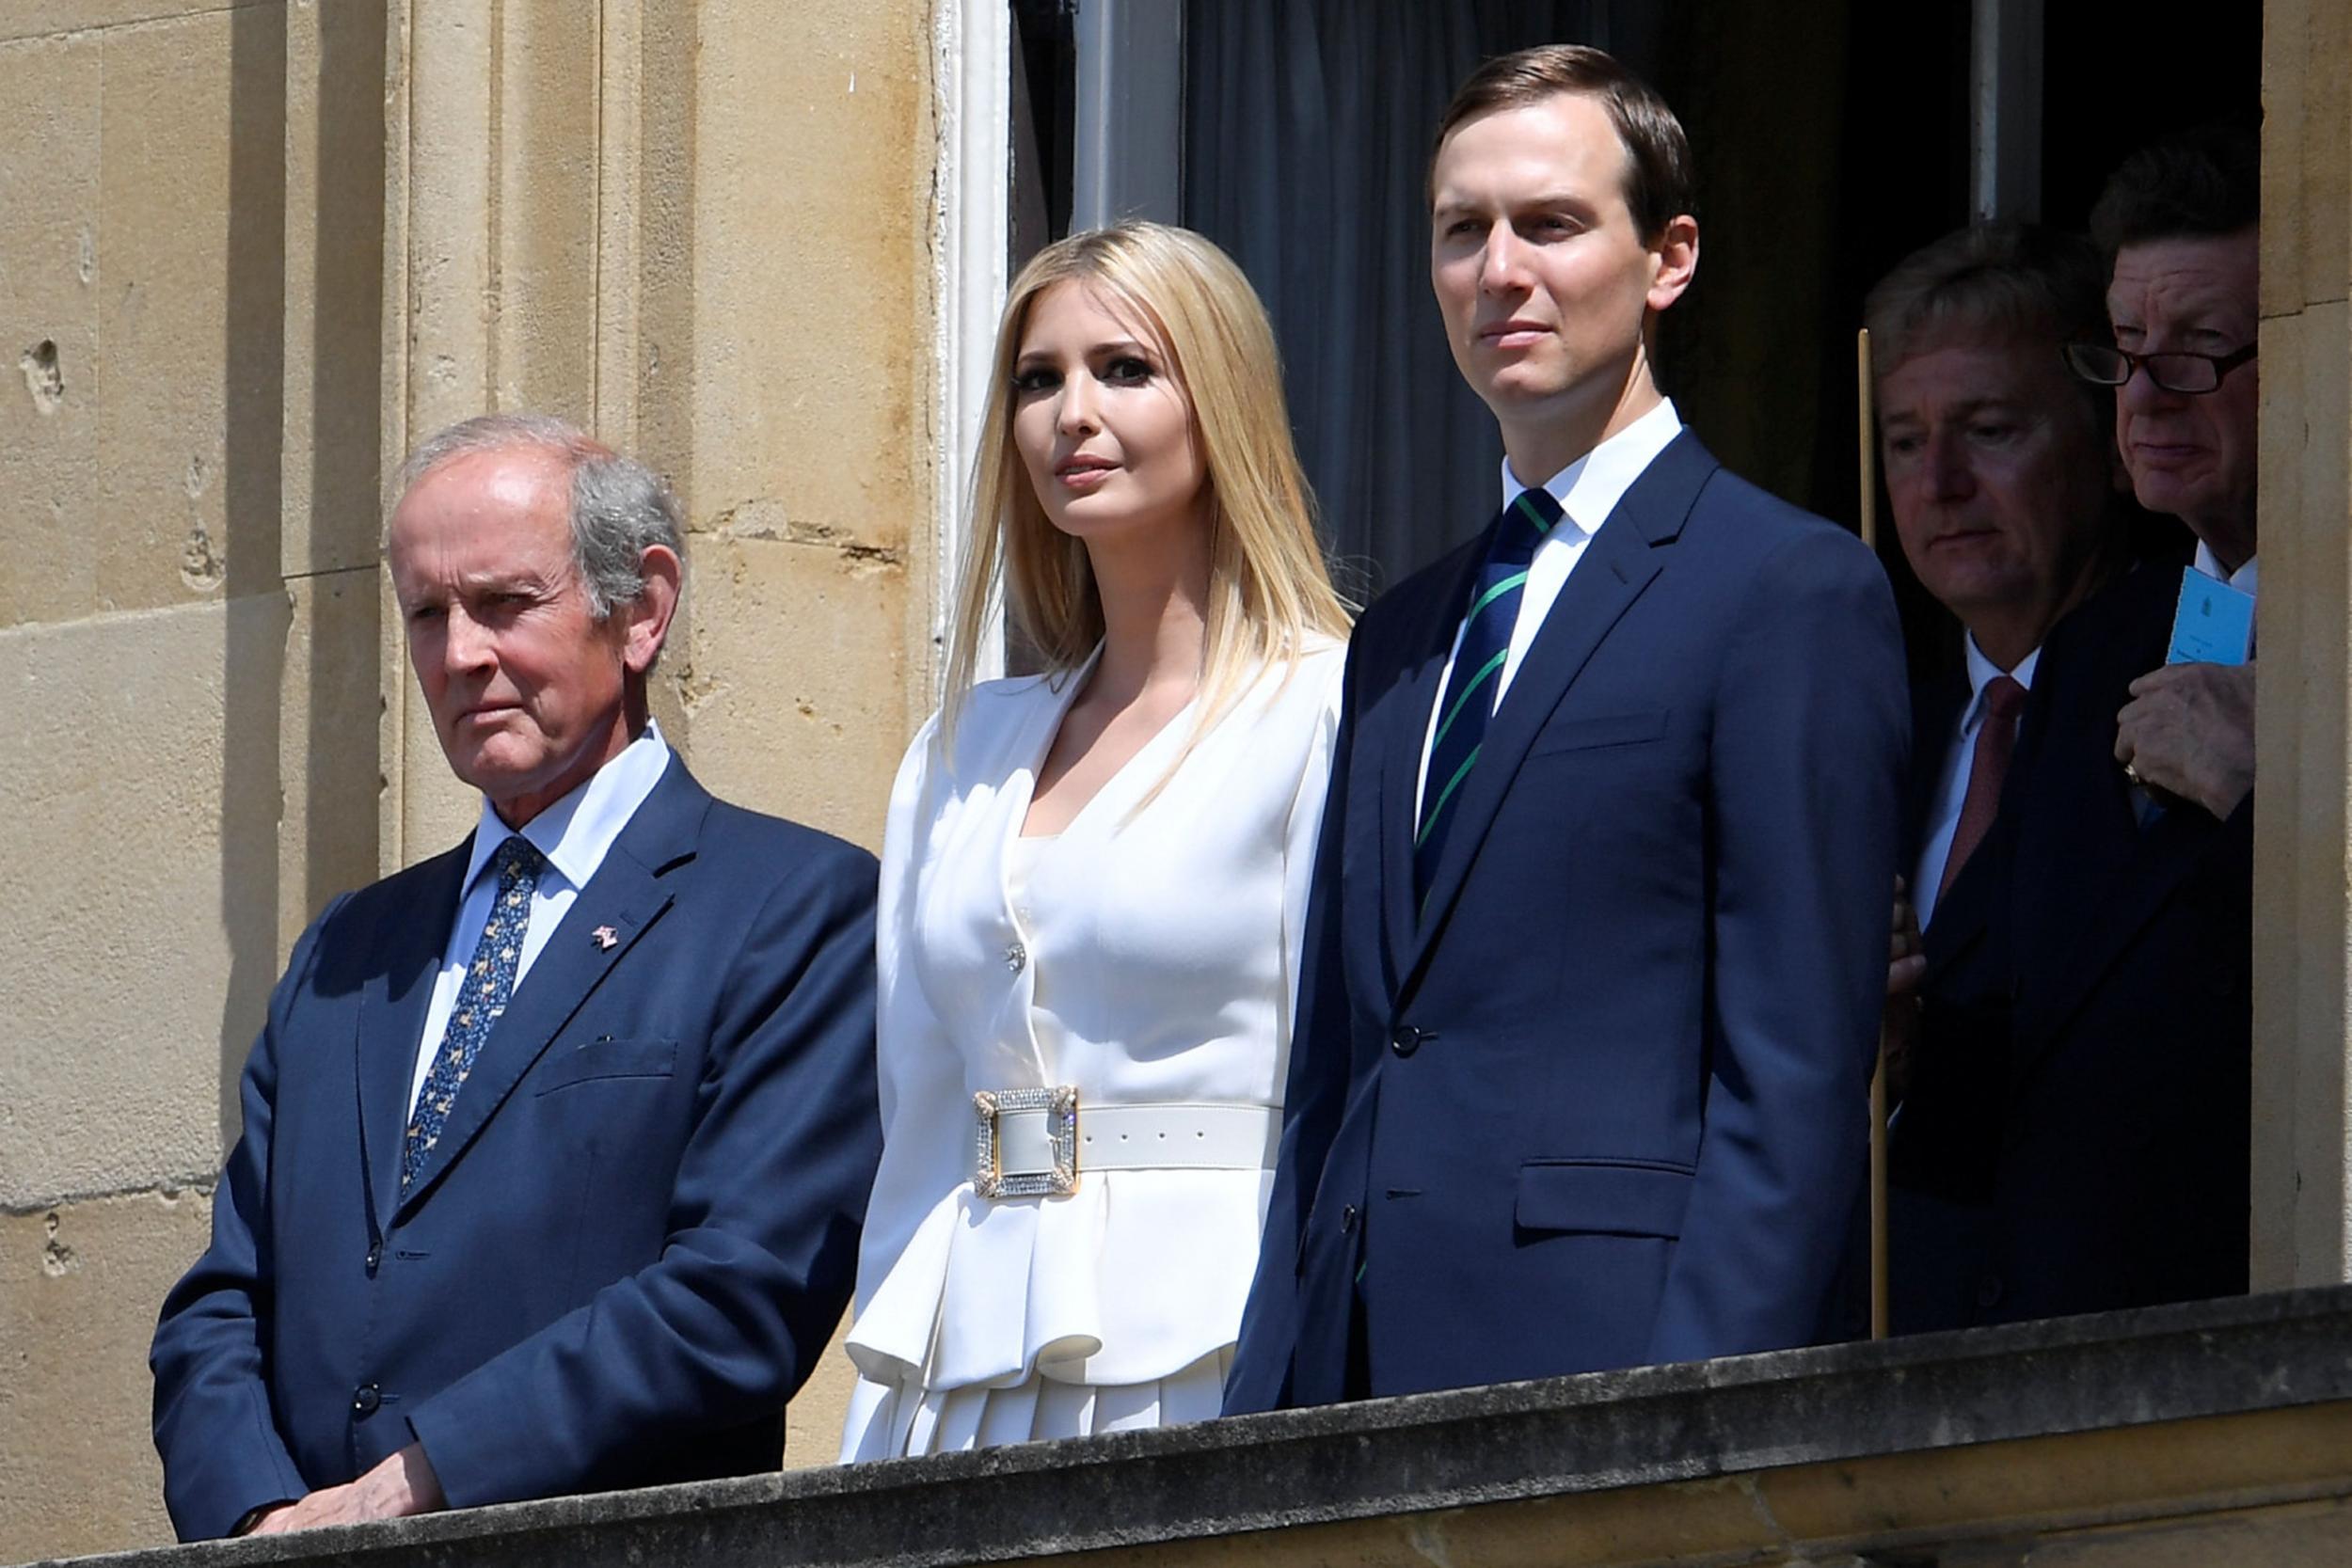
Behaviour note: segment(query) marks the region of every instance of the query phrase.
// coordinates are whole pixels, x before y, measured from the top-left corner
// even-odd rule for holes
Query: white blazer
[[[884,840],[878,938],[880,1093],[885,1144],[865,1226],[850,1354],[862,1374],[846,1447],[886,1388],[1013,1385],[1036,1371],[1065,1382],[1111,1385],[1158,1380],[1236,1340],[1273,1172],[1226,1169],[1082,1171],[1078,1191],[1062,1196],[986,1200],[975,1195],[976,1090],[1076,1085],[1086,1104],[1211,1101],[1279,1107],[1285,1078],[1308,890],[1337,719],[1344,646],[1320,639],[1292,671],[1265,671],[1168,775],[1194,725],[1189,707],[1141,750],[1037,858],[1020,909],[1008,897],[1005,857],[1027,813],[1036,777],[1083,676],[992,681],[972,692],[945,761],[935,716],[910,746],[893,789]]]

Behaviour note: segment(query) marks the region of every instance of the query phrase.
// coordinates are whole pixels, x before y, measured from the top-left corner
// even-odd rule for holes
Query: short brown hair
[[[1641,238],[1654,241],[1676,216],[1695,214],[1695,182],[1688,137],[1678,119],[1653,87],[1605,51],[1581,44],[1546,44],[1489,59],[1460,86],[1442,116],[1431,151],[1431,197],[1437,154],[1452,133],[1467,121],[1501,110],[1528,106],[1564,93],[1597,98],[1629,157],[1624,195]]]
[[[2247,124],[2224,121],[2206,124],[2160,140],[2128,156],[2107,182],[2089,220],[2094,239],[2109,257],[2126,246],[2165,240],[2231,236],[2260,222],[2260,143],[2258,131]]]

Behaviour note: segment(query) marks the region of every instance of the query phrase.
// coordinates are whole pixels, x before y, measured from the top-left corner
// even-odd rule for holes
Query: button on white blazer
[[[1233,1343],[1254,1268],[1272,1172],[1233,1169],[1083,1170],[1073,1195],[990,1200],[975,1195],[976,1090],[1075,1085],[1086,1105],[1210,1102],[1279,1107],[1285,1077],[1306,904],[1338,710],[1344,646],[1319,639],[1295,666],[1260,672],[1218,721],[1196,739],[1189,707],[1149,741],[1037,857],[1018,908],[1008,892],[1005,858],[1028,811],[1035,779],[1084,674],[991,681],[971,693],[945,759],[936,717],[914,739],[894,784],[885,833],[878,934],[878,1048],[884,1148],[865,1227],[850,1353],[859,1370],[842,1457],[871,1456],[894,1392],[1010,1386],[1030,1376],[1106,1386],[1160,1379]]]

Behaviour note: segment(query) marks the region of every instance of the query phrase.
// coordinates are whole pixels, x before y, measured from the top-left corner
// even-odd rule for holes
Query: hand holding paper
[[[2256,664],[2172,663],[2136,679],[2129,688],[2133,699],[2120,712],[2115,756],[2133,768],[2141,783],[2200,805],[2217,818],[2227,817],[2252,789],[2255,769],[2254,708]]]

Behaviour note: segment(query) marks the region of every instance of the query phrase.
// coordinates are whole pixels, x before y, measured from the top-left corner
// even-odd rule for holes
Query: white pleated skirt
[[[1157,1381],[1122,1385],[1094,1385],[1062,1382],[1036,1372],[1016,1385],[929,1390],[905,1383],[887,1389],[863,1380],[851,1405],[851,1428],[842,1459],[851,1462],[962,1450],[1015,1443],[1167,1426],[1212,1418],[1221,1412],[1223,1384],[1232,1360],[1232,1347],[1224,1347]]]

